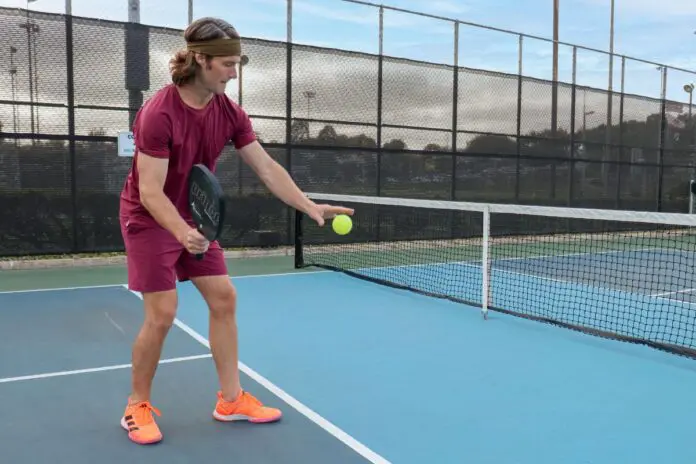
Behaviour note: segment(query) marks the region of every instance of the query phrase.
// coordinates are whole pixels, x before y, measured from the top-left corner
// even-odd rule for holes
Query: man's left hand
[[[315,221],[319,226],[323,226],[325,223],[324,219],[330,219],[340,214],[345,214],[351,216],[354,214],[354,209],[326,204],[315,204],[306,214]]]

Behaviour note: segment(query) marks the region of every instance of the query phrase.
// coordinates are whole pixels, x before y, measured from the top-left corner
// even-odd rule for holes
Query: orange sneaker
[[[162,440],[162,435],[152,415],[153,412],[159,416],[162,414],[147,401],[143,401],[135,404],[128,404],[121,420],[121,426],[128,431],[128,437],[134,442],[140,444],[150,444],[158,442]]]
[[[282,414],[280,410],[263,406],[259,400],[246,391],[242,391],[239,397],[233,401],[224,401],[221,391],[217,393],[218,398],[216,407],[213,413],[214,418],[220,421],[240,421],[245,420],[255,423],[264,423],[277,421],[281,418]]]

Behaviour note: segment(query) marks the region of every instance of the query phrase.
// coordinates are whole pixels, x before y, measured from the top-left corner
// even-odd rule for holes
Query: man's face
[[[212,93],[220,95],[224,93],[226,88],[227,82],[237,77],[237,68],[241,60],[240,56],[225,56],[223,57],[213,57],[207,61],[202,57],[199,60],[202,70],[201,75],[201,83]]]

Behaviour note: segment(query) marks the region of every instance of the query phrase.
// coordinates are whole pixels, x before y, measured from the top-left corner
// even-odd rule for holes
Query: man
[[[152,414],[161,414],[151,404],[151,387],[165,338],[174,320],[177,307],[176,280],[192,282],[207,303],[210,317],[209,339],[220,386],[213,415],[219,421],[247,420],[256,423],[278,421],[282,414],[278,409],[266,407],[241,387],[239,379],[236,317],[236,291],[228,276],[222,250],[217,242],[209,243],[197,231],[192,221],[187,201],[187,175],[195,163],[203,163],[212,170],[225,145],[231,141],[244,161],[249,165],[274,195],[287,204],[305,213],[319,224],[339,213],[353,214],[353,209],[315,204],[302,193],[285,170],[268,155],[257,141],[247,114],[224,94],[227,82],[236,77],[236,69],[241,60],[241,41],[236,29],[221,19],[203,18],[191,24],[185,31],[186,49],[177,53],[170,62],[172,83],[160,90],[145,103],[136,116],[133,128],[136,150],[132,166],[122,191],[120,220],[128,261],[128,288],[142,293],[144,304],[144,322],[133,346],[132,390],[121,422],[131,440],[140,444],[156,443],[163,438]],[[200,262],[194,255],[206,253]]]

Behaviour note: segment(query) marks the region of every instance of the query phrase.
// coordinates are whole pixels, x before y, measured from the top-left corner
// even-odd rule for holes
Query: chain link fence
[[[251,116],[262,143],[304,191],[434,199],[679,212],[687,212],[689,181],[695,177],[696,131],[691,104],[666,99],[666,78],[680,72],[685,82],[696,77],[687,71],[615,55],[619,84],[610,91],[583,84],[578,78],[585,53],[602,53],[570,45],[569,79],[554,81],[525,75],[525,43],[540,39],[519,35],[518,73],[471,68],[457,64],[459,35],[463,27],[483,27],[451,21],[454,49],[454,65],[387,56],[250,38],[245,39],[245,52],[251,60],[227,91]],[[133,159],[117,156],[117,131],[128,130],[139,105],[169,81],[168,60],[184,44],[181,30],[0,7],[0,53],[4,55],[0,93],[0,217],[0,256],[113,251],[123,250],[118,221],[118,197]],[[220,242],[226,247],[261,247],[293,244],[293,213],[266,189],[229,146],[221,157],[218,172],[230,201],[229,226]],[[661,99],[626,92],[632,65],[654,68],[662,88]],[[378,7],[380,30],[387,7]]]

